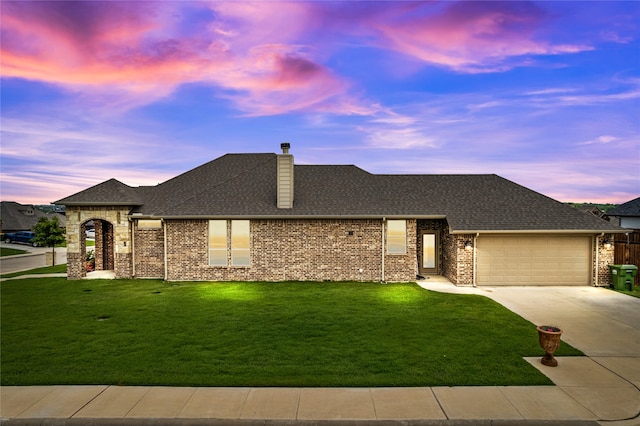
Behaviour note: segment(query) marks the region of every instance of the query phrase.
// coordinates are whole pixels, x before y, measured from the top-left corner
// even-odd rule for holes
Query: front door
[[[439,252],[438,248],[439,244],[439,238],[437,233],[432,231],[426,231],[421,233],[420,237],[421,246],[419,262],[419,270],[421,275],[428,274],[435,274],[439,273]]]

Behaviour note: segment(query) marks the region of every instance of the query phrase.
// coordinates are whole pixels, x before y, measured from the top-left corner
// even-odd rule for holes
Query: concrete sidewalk
[[[584,352],[588,357],[560,357],[558,368],[542,366],[539,357],[525,359],[550,378],[556,386],[504,387],[338,388],[235,388],[66,386],[0,387],[0,423],[11,425],[41,424],[62,425],[115,425],[138,424],[220,425],[227,424],[258,425],[328,424],[481,425],[604,425],[627,426],[640,424],[640,300],[604,289],[589,287],[489,287],[478,288],[456,287],[449,283],[431,280],[419,284],[431,290],[458,293],[484,294],[536,324],[549,323],[563,327],[563,339]]]
[[[335,422],[405,424],[474,424],[485,421],[503,420],[507,424],[540,424],[553,420],[554,424],[597,425],[596,419],[624,416],[629,403],[616,405],[622,409],[615,414],[605,409],[600,413],[585,407],[561,388],[552,386],[516,387],[445,387],[423,388],[196,388],[89,386],[35,386],[31,387],[2,387],[2,416],[7,424],[41,424],[43,419],[49,419],[54,424],[147,424],[140,419],[164,419],[157,424],[164,424],[170,419],[211,419],[211,424],[224,424],[228,423],[249,424],[254,421],[267,421],[271,424],[303,424],[307,422]],[[620,388],[631,396],[632,387]],[[616,378],[611,375],[612,385],[616,385]]]

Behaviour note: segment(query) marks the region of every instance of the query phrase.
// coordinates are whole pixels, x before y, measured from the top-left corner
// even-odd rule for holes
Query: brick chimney
[[[289,154],[290,144],[288,143],[281,143],[282,154],[277,154],[277,208],[288,209],[293,208],[294,192],[294,162],[293,155]]]

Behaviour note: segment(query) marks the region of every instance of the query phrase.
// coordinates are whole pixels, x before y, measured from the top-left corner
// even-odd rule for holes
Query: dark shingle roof
[[[102,205],[107,204],[132,205],[132,212],[149,217],[209,217],[293,218],[366,217],[446,218],[453,232],[506,231],[580,231],[617,232],[620,228],[495,175],[374,175],[352,165],[296,165],[294,172],[294,206],[290,209],[277,209],[276,204],[276,154],[228,154],[154,187],[131,188],[113,179],[61,200],[57,204],[79,205],[84,204]]]
[[[54,202],[54,204],[58,204],[71,206],[78,205],[122,205],[132,206],[144,204],[140,198],[138,189],[129,186],[115,179],[110,179],[106,181],[70,196]]]
[[[41,217],[49,217],[47,218],[57,217],[61,227],[66,227],[66,218],[63,214],[53,213],[48,214],[37,209],[32,205],[25,205],[10,201],[4,201],[0,203],[0,219],[2,222],[2,232],[9,232],[27,230],[31,230]]]
[[[622,204],[609,211],[607,214],[610,216],[640,216],[640,197],[637,198]]]

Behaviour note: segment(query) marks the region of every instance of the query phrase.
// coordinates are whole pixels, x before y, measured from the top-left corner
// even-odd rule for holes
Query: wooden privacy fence
[[[631,264],[640,268],[640,232],[636,231],[627,235],[623,234],[615,234],[614,243],[614,264]],[[638,273],[635,278],[634,285],[639,287],[640,283],[640,273]]]

